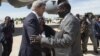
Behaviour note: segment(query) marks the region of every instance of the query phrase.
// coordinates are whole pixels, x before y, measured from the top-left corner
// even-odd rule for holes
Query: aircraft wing
[[[21,2],[23,1],[15,0],[8,0],[9,3],[13,6],[18,8],[21,7],[32,4],[33,1]]]
[[[0,6],[1,5],[3,5],[1,3],[3,2],[7,2],[11,5],[17,8],[18,8],[26,6],[28,6],[26,7],[30,9],[32,5],[32,1],[33,2],[37,0],[0,0]],[[64,2],[62,1],[68,2],[68,0],[42,0],[42,1],[46,2],[46,11],[51,14],[56,14],[57,12],[57,5],[62,2]]]

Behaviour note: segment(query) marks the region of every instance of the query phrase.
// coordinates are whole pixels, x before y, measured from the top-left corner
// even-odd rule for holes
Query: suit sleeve
[[[57,48],[61,47],[60,48],[68,47],[72,45],[74,41],[76,36],[79,29],[77,31],[77,26],[78,28],[77,24],[72,21],[71,22],[67,22],[66,26],[65,26],[63,31],[60,32],[55,35],[55,38],[43,38],[41,39],[41,43],[44,43],[49,44],[53,47],[59,47]]]

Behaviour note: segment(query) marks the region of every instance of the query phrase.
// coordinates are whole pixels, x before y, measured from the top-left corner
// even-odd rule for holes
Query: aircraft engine
[[[52,0],[46,2],[46,11],[51,14],[53,13],[56,14],[57,12],[57,2],[59,1],[50,1]]]
[[[46,3],[46,11],[51,14],[53,13],[54,14],[58,13],[57,12],[57,5],[62,2],[64,1],[67,2],[69,1],[65,0],[48,0]]]

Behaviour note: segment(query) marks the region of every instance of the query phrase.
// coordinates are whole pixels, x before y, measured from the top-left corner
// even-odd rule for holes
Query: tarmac
[[[22,36],[22,24],[19,24],[14,27],[16,27],[13,39],[13,44],[12,51],[10,55],[11,56],[18,56],[18,55],[20,48]],[[100,47],[98,48],[99,54],[94,53],[93,48],[93,46],[91,41],[89,38],[88,45],[87,49],[88,47],[88,52],[82,55],[87,56],[100,56]]]

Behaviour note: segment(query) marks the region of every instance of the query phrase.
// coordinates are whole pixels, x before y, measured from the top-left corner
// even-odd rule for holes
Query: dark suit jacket
[[[3,40],[4,42],[4,33],[3,32],[4,24],[2,24],[4,23],[0,24],[0,44]]]
[[[8,41],[8,42],[13,40],[13,35],[12,34],[14,33],[14,29],[13,24],[4,25],[6,24],[4,23],[3,22],[0,26],[0,28],[3,28],[1,30],[3,38],[2,36],[2,42],[7,41]]]
[[[48,25],[44,25],[44,29],[46,37],[51,37],[51,35],[54,36],[55,35],[55,31],[49,26]]]
[[[40,29],[38,28],[40,28],[38,19],[37,18],[35,14],[34,13],[30,13],[24,20],[23,25],[23,30],[22,41],[20,49],[19,56],[41,56],[41,49],[40,44],[30,44],[31,40],[30,42],[30,37],[33,35],[39,35],[40,33]]]
[[[99,40],[100,38],[100,22],[98,20],[95,24],[94,28],[95,30],[95,35]]]

